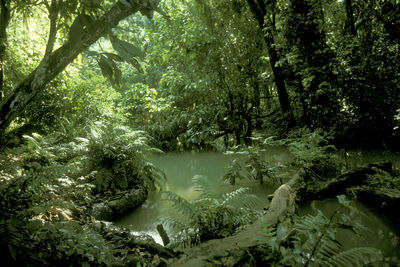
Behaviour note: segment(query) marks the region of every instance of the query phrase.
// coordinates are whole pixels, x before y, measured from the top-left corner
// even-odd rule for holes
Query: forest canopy
[[[126,123],[135,128],[147,131],[162,148],[170,150],[194,148],[203,149],[222,136],[232,144],[248,144],[256,131],[283,136],[294,127],[320,128],[330,133],[336,145],[342,147],[398,148],[399,142],[399,50],[399,4],[395,1],[333,1],[325,0],[293,1],[194,1],[84,1],[5,1],[1,2],[0,40],[1,82],[0,131],[4,133],[20,128],[19,135],[29,128],[50,133],[64,119],[79,125],[110,115],[126,119]]]

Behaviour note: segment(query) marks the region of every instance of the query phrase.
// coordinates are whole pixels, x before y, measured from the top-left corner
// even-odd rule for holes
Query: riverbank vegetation
[[[215,1],[191,0],[62,0],[22,1],[0,0],[0,247],[6,263],[21,265],[143,266],[187,264],[194,259],[212,265],[334,266],[399,264],[398,255],[388,255],[376,248],[342,248],[336,234],[340,228],[360,234],[362,227],[351,222],[349,215],[358,212],[347,198],[356,198],[380,210],[398,230],[400,219],[393,209],[400,203],[399,165],[395,162],[357,162],[364,150],[376,149],[389,155],[400,148],[400,57],[399,48],[400,2],[395,0],[364,1],[310,0],[237,0]],[[191,202],[165,189],[169,179],[150,159],[151,155],[178,151],[218,151],[232,156],[232,161],[221,178],[229,192],[217,193],[204,176],[192,177],[200,196]],[[145,235],[137,236],[109,222],[141,205],[153,190],[162,192],[187,219],[164,219],[163,226],[175,226],[177,235],[169,246],[161,246]],[[294,214],[295,202],[337,196],[346,212],[318,213],[302,216]],[[277,191],[267,198],[258,199],[243,186],[243,181],[257,185],[266,184]],[[285,158],[265,152],[284,149]],[[237,240],[244,242],[234,249],[228,245]],[[212,246],[224,243],[212,253],[206,253]],[[284,215],[271,215],[279,209]],[[263,218],[272,223],[259,223]]]

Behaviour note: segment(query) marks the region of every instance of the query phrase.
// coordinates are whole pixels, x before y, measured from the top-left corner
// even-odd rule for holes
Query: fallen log
[[[144,203],[147,197],[148,193],[146,189],[142,188],[135,188],[126,192],[122,197],[106,202],[97,203],[93,205],[92,210],[92,214],[94,218],[98,220],[109,221],[115,220],[128,212],[133,210],[137,208]]]
[[[317,181],[305,178],[305,182],[307,183],[307,187],[304,188],[305,192],[302,192],[302,196],[306,199],[326,198],[331,197],[345,193],[346,188],[366,184],[368,175],[373,175],[377,173],[375,168],[380,169],[388,173],[392,173],[392,162],[382,162],[380,163],[372,163],[365,166],[352,171],[345,172],[337,177],[330,179],[326,181]]]
[[[215,239],[207,241],[195,247],[185,249],[180,257],[175,259],[171,259],[168,265],[171,266],[231,266],[243,264],[242,260],[247,258],[247,253],[248,249],[261,244],[263,242],[255,238],[261,234],[263,230],[267,225],[275,225],[281,220],[285,219],[288,215],[293,213],[295,209],[295,203],[296,195],[302,184],[304,172],[300,171],[293,176],[288,182],[280,186],[274,193],[269,208],[264,216],[242,231],[232,236],[221,239]]]

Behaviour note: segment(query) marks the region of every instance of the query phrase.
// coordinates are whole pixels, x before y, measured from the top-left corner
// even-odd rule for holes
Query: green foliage
[[[400,189],[400,177],[394,177],[389,173],[385,172],[385,171],[375,167],[373,167],[373,169],[376,173],[373,175],[368,175],[367,177],[367,181],[369,186],[379,188],[383,188]]]
[[[231,185],[235,185],[236,183],[236,179],[243,179],[245,178],[243,174],[242,176],[243,168],[238,161],[238,159],[233,159],[231,164],[228,167],[226,172],[223,177],[223,180],[228,181]]]
[[[33,134],[24,136],[25,144],[1,155],[2,166],[0,174],[1,215],[0,222],[1,249],[8,255],[7,260],[14,261],[19,264],[54,265],[68,263],[75,265],[113,265],[115,248],[100,235],[86,224],[81,225],[88,220],[89,212],[95,198],[94,194],[113,195],[118,191],[141,185],[151,188],[164,179],[164,174],[145,160],[145,155],[155,150],[146,145],[145,134],[140,131],[133,131],[127,127],[116,124],[98,122],[85,129],[74,130],[67,120],[61,126],[61,130],[48,135]],[[102,180],[95,173],[105,173],[110,175]]]
[[[350,230],[356,233],[359,229],[355,224],[354,226],[347,215],[343,214],[337,218],[339,214],[337,209],[328,219],[321,211],[317,210],[317,216],[307,215],[296,219],[296,223],[291,227],[280,223],[276,228],[270,226],[266,228],[263,236],[259,237],[267,246],[272,251],[271,255],[266,257],[265,261],[272,262],[279,266],[362,266],[383,261],[382,253],[378,249],[366,247],[353,248],[348,250],[341,250],[341,244],[335,239],[336,233],[339,229],[345,229]],[[339,196],[339,202],[350,208],[349,203],[343,196]]]
[[[328,140],[329,136],[321,130],[311,131],[306,128],[302,128],[294,131],[286,138],[277,142],[267,138],[265,144],[274,145],[278,144],[286,146],[294,157],[293,164],[298,167],[309,169],[315,175],[326,178],[337,175],[339,170],[337,161],[335,156],[332,152],[336,150],[334,146],[329,144]]]
[[[127,127],[98,122],[94,123],[86,140],[81,140],[87,143],[87,164],[86,168],[90,174],[98,192],[109,190],[124,190],[139,185],[144,185],[150,189],[154,189],[156,184],[160,185],[164,177],[162,173],[158,170],[152,164],[145,160],[145,154],[153,150],[147,145],[145,136],[142,131],[133,131]]]
[[[75,222],[60,222],[52,223],[35,221],[30,223],[26,226],[32,233],[30,237],[32,243],[32,248],[37,252],[35,260],[47,265],[63,264],[67,260],[69,264],[78,265],[90,265],[107,266],[113,263],[113,252],[102,236],[92,229],[86,226],[82,226]]]
[[[284,168],[284,165],[281,161],[270,158],[267,157],[267,148],[262,145],[255,145],[255,146],[244,148],[239,148],[238,151],[228,151],[224,153],[228,155],[232,155],[237,158],[233,159],[231,164],[227,167],[227,171],[223,177],[223,180],[228,181],[232,185],[236,184],[236,179],[246,179],[260,181],[261,185],[266,177],[267,181],[272,183],[277,182],[274,178],[276,173]],[[243,164],[239,163],[243,161]]]
[[[256,196],[247,193],[248,189],[243,187],[229,193],[219,196],[214,193],[211,186],[206,177],[202,176],[196,176],[192,178],[195,185],[195,190],[201,193],[198,199],[190,202],[172,192],[165,192],[167,200],[172,202],[172,204],[187,220],[183,222],[177,221],[171,218],[168,218],[164,220],[167,225],[180,231],[175,239],[175,245],[186,246],[194,246],[202,242],[212,239],[225,237],[231,235],[240,228],[252,222],[256,217],[260,215],[255,208],[259,206],[260,202]]]

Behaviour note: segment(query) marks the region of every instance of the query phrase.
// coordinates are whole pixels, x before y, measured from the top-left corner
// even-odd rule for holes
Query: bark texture
[[[264,35],[264,39],[267,46],[269,57],[270,64],[274,77],[275,84],[277,89],[279,100],[280,105],[283,113],[287,116],[287,122],[289,129],[295,125],[295,121],[290,102],[286,87],[284,78],[284,74],[280,66],[277,65],[279,60],[279,56],[275,46],[273,31],[274,25],[267,25],[265,18],[267,14],[267,8],[263,0],[246,0],[254,17],[258,23],[260,28]],[[273,22],[269,23],[272,24]]]

